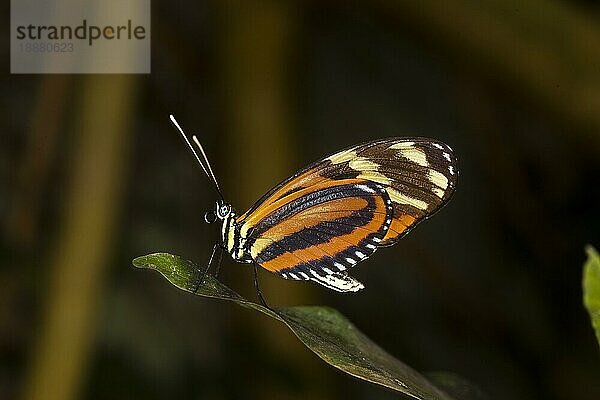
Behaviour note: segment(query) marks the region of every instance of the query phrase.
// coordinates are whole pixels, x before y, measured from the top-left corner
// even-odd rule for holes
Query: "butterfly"
[[[207,270],[218,248],[225,251],[237,262],[253,264],[258,295],[262,298],[256,275],[256,265],[285,279],[311,281],[338,292],[357,292],[365,286],[347,273],[351,269],[374,254],[379,248],[393,245],[412,230],[417,224],[431,216],[449,201],[456,187],[458,177],[457,160],[450,146],[435,139],[416,137],[407,138],[395,137],[366,142],[348,148],[313,163],[282,182],[268,192],[240,216],[224,198],[203,148],[196,136],[191,136],[202,156],[202,160],[175,118],[170,114],[171,121],[179,131],[220,197],[214,210],[205,214],[205,222],[221,221],[221,233],[218,243],[214,246]]]

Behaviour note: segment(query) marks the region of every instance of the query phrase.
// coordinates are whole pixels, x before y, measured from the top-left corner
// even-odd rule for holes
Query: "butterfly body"
[[[333,290],[344,292],[356,292],[365,286],[348,275],[348,270],[371,256],[378,248],[392,245],[415,226],[438,210],[450,199],[456,184],[458,174],[455,157],[450,147],[441,142],[425,138],[390,138],[360,144],[313,163],[278,185],[266,194],[245,213],[238,217],[229,204],[218,202],[216,215],[222,221],[221,234],[221,246],[238,262],[256,264],[286,279],[314,281]]]
[[[221,230],[221,240],[222,246],[230,255],[234,260],[243,263],[252,263],[253,261],[245,246],[246,238],[242,238],[240,234],[240,227],[236,220],[237,218],[235,211],[232,210],[230,214],[223,220]]]

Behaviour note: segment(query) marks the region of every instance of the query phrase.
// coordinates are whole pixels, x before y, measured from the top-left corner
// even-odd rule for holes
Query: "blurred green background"
[[[148,75],[9,75],[9,41],[0,47],[4,68],[0,83],[0,218],[2,232],[0,278],[0,399],[23,399],[393,399],[399,395],[348,377],[323,363],[277,322],[234,306],[183,294],[157,275],[130,267],[132,257],[163,250],[204,263],[217,236],[217,227],[203,224],[203,211],[213,207],[214,194],[167,119],[172,111],[187,130],[201,137],[228,199],[241,213],[273,185],[314,160],[352,144],[386,136],[418,135],[439,138],[452,146],[460,160],[460,181],[452,203],[394,247],[381,251],[353,272],[367,287],[356,295],[338,295],[310,284],[289,282],[261,272],[263,291],[272,304],[326,304],[337,308],[383,348],[419,371],[451,371],[469,379],[495,399],[600,399],[600,353],[581,301],[581,275],[585,243],[600,244],[600,10],[594,1],[571,0],[323,1],[152,1],[152,73]],[[254,296],[251,268],[224,258],[221,279],[244,295]],[[8,39],[9,3],[4,2],[2,33]]]

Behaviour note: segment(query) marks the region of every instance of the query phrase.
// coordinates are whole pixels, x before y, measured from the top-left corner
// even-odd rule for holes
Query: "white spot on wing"
[[[391,149],[397,149],[400,156],[405,158],[417,164],[425,167],[429,166],[426,155],[421,149],[414,147],[406,147],[405,145],[399,146],[404,143],[400,143],[390,146]]]
[[[454,175],[454,170],[453,166],[449,166],[448,169],[450,174],[453,175]]]
[[[389,147],[388,149],[394,149],[409,148],[414,147],[414,144],[416,144],[412,141],[407,141],[403,142],[399,142]]]
[[[344,275],[337,273],[330,275],[323,276],[313,273],[314,278],[310,278],[314,281],[330,289],[340,292],[355,292],[360,290],[364,288],[364,285],[350,276]]]
[[[365,185],[361,184],[356,187],[366,192],[371,193],[375,193],[375,190]]]
[[[380,165],[368,159],[368,158],[357,156],[349,162],[348,166],[352,169],[356,171],[362,173],[357,177],[359,178],[368,180],[386,185],[391,184],[392,180],[379,172]]]
[[[317,272],[312,269],[309,270],[309,271],[314,277],[321,278],[321,277]]]
[[[375,171],[372,171],[356,170],[362,173],[361,174],[357,176],[357,178],[371,181],[387,185],[390,185],[392,182],[392,180],[384,175]]]
[[[354,170],[361,173],[356,177],[388,185],[393,181],[377,171],[380,165],[372,161],[367,158],[358,156],[355,150],[347,150],[336,154],[328,158],[333,164],[339,164],[347,162],[349,167]]]
[[[353,259],[349,257],[347,257],[346,260],[349,264],[354,265],[356,264],[356,261]]]
[[[443,156],[446,160],[450,162],[451,160],[451,158],[449,154],[445,152],[444,151]]]
[[[395,202],[401,204],[405,204],[410,205],[418,209],[423,210],[427,210],[428,204],[421,200],[405,195],[393,188],[387,188],[387,191],[391,199]]]
[[[437,187],[436,186],[433,190],[434,194],[440,198],[443,198],[445,192],[441,189]]]
[[[245,223],[241,226],[240,231],[240,235],[242,238],[246,238],[247,237],[247,233],[251,224]]]
[[[272,243],[272,240],[268,238],[262,238],[258,237],[255,241],[250,249],[250,253],[253,258],[256,259],[260,254],[268,245]]]
[[[334,265],[337,269],[338,267],[338,270],[342,271],[346,270],[346,268],[343,264],[336,262],[334,262]]]
[[[439,172],[434,170],[429,170],[428,173],[428,177],[430,181],[431,182],[437,186],[445,190],[448,186],[448,178]]]
[[[369,159],[364,157],[356,156],[349,162],[349,167],[357,171],[377,171],[380,166],[379,164]]]
[[[335,154],[328,158],[333,164],[338,164],[343,163],[349,161],[353,159],[357,156],[356,152],[353,150],[346,150]]]
[[[356,251],[355,254],[358,258],[362,259],[366,257],[366,255],[359,251]]]

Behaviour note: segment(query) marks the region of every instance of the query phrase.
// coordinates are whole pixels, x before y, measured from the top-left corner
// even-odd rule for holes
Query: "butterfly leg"
[[[217,263],[215,269],[214,277],[217,278],[218,278],[219,274],[220,274],[222,259],[224,249],[222,245],[218,245],[220,249],[218,258]]]
[[[217,274],[220,269],[220,265],[222,258],[222,248],[218,243],[213,246],[213,249],[211,255],[206,268],[200,273],[200,269],[197,270],[198,276],[194,285],[193,293],[196,293],[203,282],[212,264],[214,257],[216,253],[217,249],[219,249],[219,259],[218,264],[216,268]]]
[[[256,263],[253,263],[254,279],[254,283],[257,293],[257,297],[258,295],[261,304],[265,307],[270,309],[270,308],[266,302],[262,294],[259,284],[258,276],[257,265]]]

